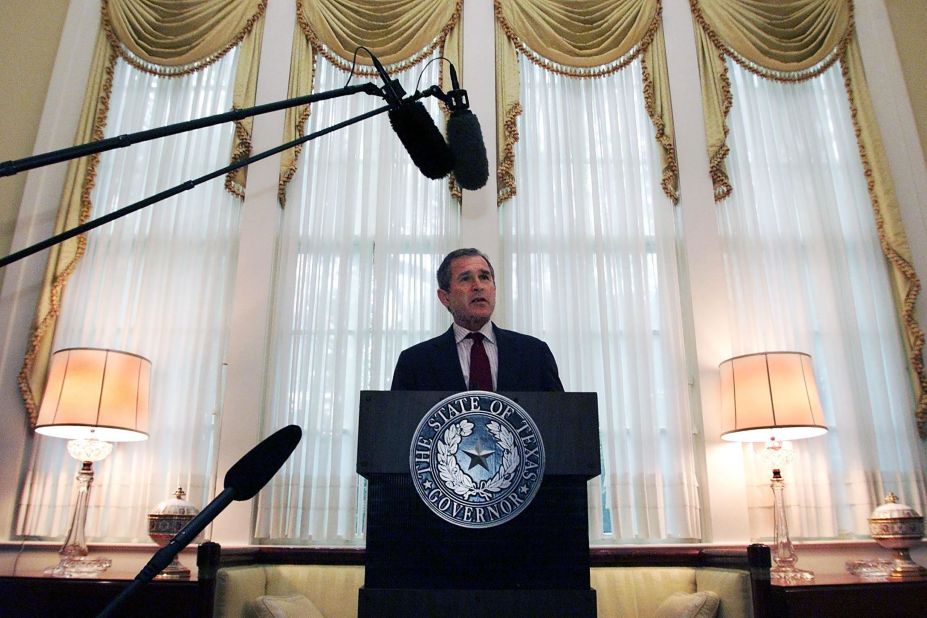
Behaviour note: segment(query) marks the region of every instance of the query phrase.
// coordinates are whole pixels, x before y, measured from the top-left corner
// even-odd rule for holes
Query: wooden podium
[[[365,586],[359,591],[359,616],[447,616],[482,615],[533,616],[555,615],[596,616],[595,590],[590,589],[587,491],[586,482],[600,473],[596,393],[529,392],[501,394],[518,403],[536,423],[545,447],[546,461],[543,481],[533,500],[523,512],[511,520],[490,528],[466,528],[452,524],[433,513],[417,494],[409,468],[409,450],[419,422],[434,405],[452,393],[420,391],[362,391],[360,402],[357,472],[368,480]]]

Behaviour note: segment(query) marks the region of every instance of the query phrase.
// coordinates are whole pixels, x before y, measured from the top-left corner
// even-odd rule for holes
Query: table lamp
[[[145,440],[148,436],[148,405],[151,363],[147,359],[131,353],[95,348],[70,348],[56,351],[52,356],[45,390],[34,431],[43,435],[68,439],[68,453],[82,463],[77,477],[78,493],[66,538],[59,552],[59,565],[46,569],[45,574],[63,577],[89,576],[108,569],[112,561],[107,558],[90,558],[85,539],[85,525],[93,476],[92,463],[104,459],[113,450],[112,442]]]
[[[722,439],[731,441],[767,443],[761,455],[772,469],[771,485],[774,499],[774,563],[770,572],[772,578],[782,580],[810,580],[814,578],[813,572],[796,567],[797,558],[789,536],[783,496],[784,483],[779,469],[791,459],[791,445],[785,442],[822,435],[828,430],[823,423],[823,415],[810,356],[800,352],[765,352],[734,357],[720,363],[721,383]]]

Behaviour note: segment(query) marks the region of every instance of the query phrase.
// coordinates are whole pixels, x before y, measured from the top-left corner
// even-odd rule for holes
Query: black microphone
[[[234,489],[234,501],[250,500],[273,476],[279,470],[301,440],[302,431],[298,425],[289,425],[272,434],[248,452],[228,470],[224,478],[224,489]]]
[[[453,89],[447,93],[448,107],[451,112],[447,125],[448,143],[454,159],[453,172],[458,185],[463,189],[474,190],[481,188],[486,184],[489,174],[487,154],[479,121],[469,108],[469,101],[466,90],[460,89],[456,71],[453,65],[450,65],[450,75]]]
[[[425,107],[420,101],[404,100],[395,108],[388,112],[391,126],[405,148],[416,167],[429,179],[438,179],[447,176],[454,167],[454,154]]]
[[[177,533],[169,543],[158,551],[125,589],[99,614],[98,618],[109,616],[143,584],[150,581],[173,561],[174,557],[185,547],[223,510],[233,501],[249,500],[266,484],[285,462],[300,441],[302,432],[298,425],[289,425],[277,431],[253,448],[235,463],[227,472],[224,479],[224,490]]]
[[[371,57],[374,66],[384,83],[383,94],[391,108],[388,114],[391,126],[405,148],[416,167],[429,179],[438,179],[448,175],[454,165],[454,158],[450,148],[425,107],[421,102],[401,99],[406,94],[396,80],[392,80],[376,56],[364,47]]]

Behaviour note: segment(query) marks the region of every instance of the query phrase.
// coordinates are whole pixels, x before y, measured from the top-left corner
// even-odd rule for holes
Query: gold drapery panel
[[[663,32],[661,0],[494,0],[496,20],[497,180],[497,203],[501,204],[516,194],[514,145],[518,142],[517,118],[520,114],[518,53],[550,71],[578,78],[594,78],[609,75],[625,67],[640,56],[642,63],[645,104],[655,128],[655,138],[661,149],[663,191],[676,203],[678,199],[678,175]]]
[[[927,440],[927,375],[923,360],[925,336],[915,316],[915,304],[921,288],[919,279],[914,269],[910,250],[886,155],[872,105],[858,44],[854,35],[841,58],[841,67],[850,103],[851,113],[882,251],[890,264],[893,298],[901,326],[915,398],[915,419],[920,437]]]
[[[86,244],[86,235],[79,235],[50,248],[48,259],[25,358],[18,377],[18,383],[25,404],[31,428],[35,426],[38,410],[45,384],[55,325],[60,309],[60,304],[65,285],[84,252]],[[84,100],[75,140],[79,143],[102,139],[108,111],[116,56],[102,31],[98,36],[90,69],[89,84]],[[100,155],[93,155],[73,160],[68,167],[61,202],[54,228],[55,235],[87,221],[91,210],[90,194],[95,184],[96,170]]]
[[[79,144],[104,138],[116,59],[120,57],[137,69],[160,76],[182,76],[210,65],[236,46],[239,52],[235,81],[234,107],[249,107],[254,105],[263,16],[268,0],[101,0],[101,27],[96,44],[75,142]],[[18,380],[31,425],[34,426],[47,371],[62,296],[67,282],[85,251],[86,238],[82,235],[51,248],[25,357]],[[72,161],[69,165],[54,231],[59,233],[88,221],[92,208],[90,196],[95,183],[99,154]],[[236,122],[231,161],[247,156],[251,150],[251,119]],[[225,182],[226,189],[240,197],[244,195],[245,173],[244,168],[228,175]]]
[[[733,101],[724,58],[730,58],[751,72],[769,79],[794,82],[815,78],[839,60],[843,76],[855,132],[881,247],[890,267],[894,301],[904,340],[915,400],[915,419],[920,436],[927,439],[927,373],[923,363],[924,334],[914,315],[914,305],[920,290],[920,282],[912,265],[912,258],[870,97],[853,25],[853,5],[851,0],[690,0],[695,25],[708,150],[716,201],[721,201],[733,191],[723,162],[728,153],[726,117]]]
[[[371,58],[364,51],[354,54],[358,46],[367,47],[392,72],[407,70],[430,56],[436,49],[463,73],[461,48],[460,19],[462,0],[315,0],[296,0],[297,23],[292,46],[288,97],[304,96],[312,92],[316,54],[321,55],[334,65],[346,71],[351,70],[352,63],[356,60],[355,74],[367,77],[376,77]],[[288,142],[303,135],[310,105],[286,109],[283,141]],[[278,197],[280,205],[284,207],[286,187],[295,174],[301,147],[296,147],[282,153]],[[440,86],[449,81],[447,63],[442,63]],[[452,179],[451,190],[459,197]]]

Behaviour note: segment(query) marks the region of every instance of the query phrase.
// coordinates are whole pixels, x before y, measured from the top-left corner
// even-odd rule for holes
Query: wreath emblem
[[[455,525],[470,528],[482,528],[501,524],[515,517],[529,505],[541,485],[544,468],[544,449],[539,430],[530,417],[516,402],[501,395],[482,391],[469,391],[450,396],[435,405],[421,420],[411,442],[409,460],[413,483],[419,496],[436,515]]]
[[[497,493],[510,487],[516,475],[520,460],[512,432],[495,421],[488,422],[486,427],[496,440],[503,453],[502,463],[490,479],[477,482],[460,468],[456,455],[462,438],[470,436],[473,430],[473,423],[467,420],[463,420],[458,423],[452,424],[444,431],[443,439],[437,442],[437,468],[440,478],[450,491],[467,500],[475,495],[488,501]]]

